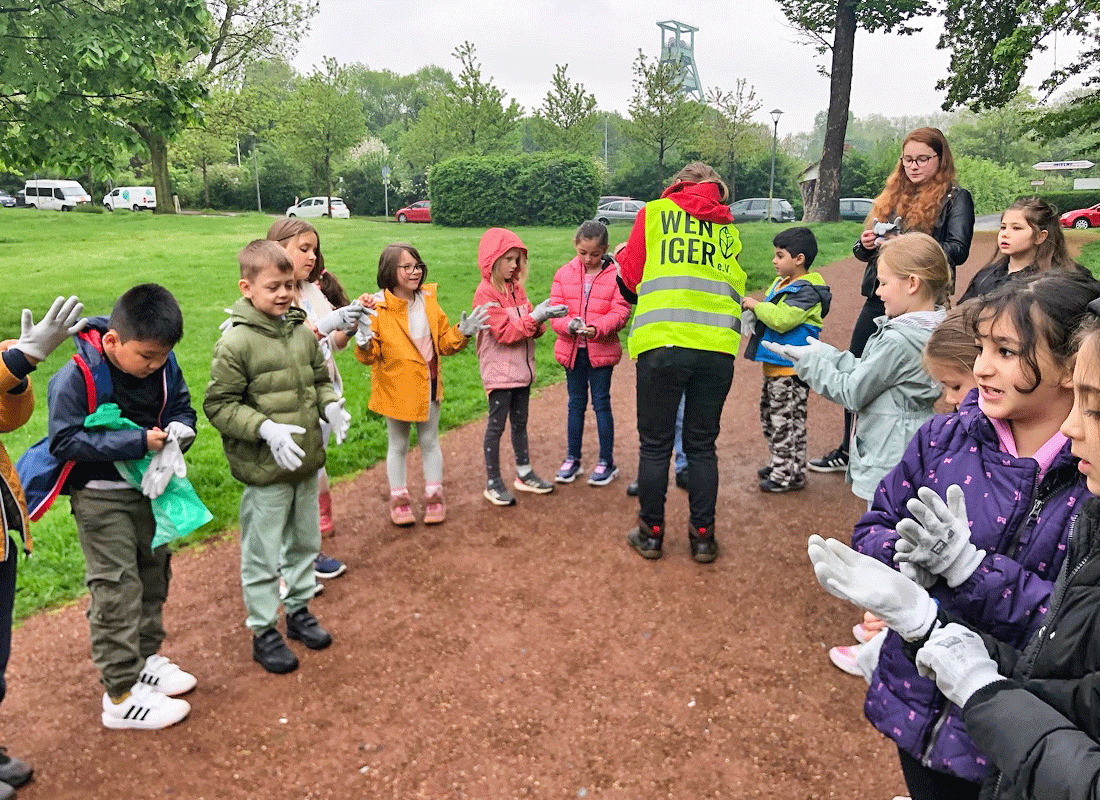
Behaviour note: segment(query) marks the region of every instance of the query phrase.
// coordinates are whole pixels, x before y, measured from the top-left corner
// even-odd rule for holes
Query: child
[[[489,328],[477,333],[477,352],[482,383],[488,395],[489,411],[484,443],[487,483],[484,495],[493,505],[510,506],[517,502],[502,482],[499,460],[499,444],[506,421],[510,421],[517,476],[513,485],[517,490],[542,494],[553,492],[553,485],[542,480],[531,468],[528,448],[527,423],[530,389],[535,377],[534,339],[544,334],[543,323],[550,318],[564,316],[569,309],[564,305],[553,305],[548,298],[532,308],[523,286],[527,273],[527,248],[514,232],[501,228],[490,228],[481,238],[478,251],[478,263],[482,278],[474,294],[473,305],[487,307]]]
[[[368,408],[386,418],[388,435],[387,474],[390,485],[390,519],[395,526],[407,526],[415,523],[407,483],[406,463],[412,425],[416,424],[425,480],[425,524],[441,524],[446,518],[442,487],[443,460],[439,440],[439,421],[443,390],[440,357],[460,352],[473,334],[485,327],[486,309],[477,307],[468,318],[464,311],[459,324],[452,327],[436,298],[436,284],[424,284],[428,268],[413,245],[398,243],[386,246],[380,255],[377,277],[380,293],[360,297],[358,303],[378,313],[372,324],[360,326],[365,335],[357,335],[355,355],[360,362],[371,366],[372,389]]]
[[[342,324],[354,331],[362,310],[360,306],[352,305],[336,277],[326,270],[317,232],[312,224],[297,218],[281,218],[272,223],[266,239],[279,243],[287,252],[293,264],[296,283],[295,304],[306,312],[306,325],[315,333],[337,396],[342,398],[342,381],[333,355],[347,346],[351,334],[337,326]],[[323,466],[318,472],[318,494],[321,535],[330,537],[335,532],[332,514],[332,502],[327,472]],[[314,565],[317,578],[327,579],[339,577],[346,571],[346,564],[320,551]],[[324,444],[327,448],[329,436],[326,423],[322,423]]]
[[[351,420],[335,392],[316,337],[305,325],[306,313],[292,304],[297,284],[292,263],[284,249],[272,241],[254,240],[239,253],[241,298],[233,306],[230,326],[216,343],[203,410],[220,434],[233,477],[245,484],[241,502],[241,579],[248,626],[253,635],[253,657],[266,671],[286,674],[299,666],[276,627],[280,571],[288,588],[285,600],[287,635],[313,649],[327,648],[333,641],[306,606],[315,593],[314,562],[320,550],[317,473],[326,461],[320,419],[331,425],[337,445],[343,442]]]
[[[988,763],[967,736],[961,716],[929,679],[920,676],[901,637],[919,642],[937,611],[926,603],[905,602],[920,619],[901,619],[880,601],[891,594],[887,582],[897,573],[881,564],[909,563],[926,569],[936,580],[927,590],[939,608],[1014,647],[1021,648],[1038,627],[1050,603],[1053,582],[1063,563],[1071,522],[1088,490],[1068,440],[1059,430],[1073,405],[1072,370],[1076,344],[1074,333],[1100,292],[1099,282],[1074,271],[1058,270],[1023,286],[1007,286],[980,299],[967,317],[980,349],[973,368],[978,387],[967,395],[958,414],[936,416],[919,430],[896,469],[879,485],[872,509],[857,523],[852,538],[854,548],[885,570],[874,577],[877,599],[856,593],[847,597],[885,620],[891,629],[883,644],[864,708],[872,725],[897,743],[908,786],[937,788],[949,797],[976,797]],[[921,534],[917,519],[927,524],[929,504],[941,506],[945,529],[930,539]],[[911,541],[904,549],[898,543],[901,534]],[[914,800],[932,794],[912,791]],[[968,530],[969,536],[949,533]]]
[[[767,492],[780,493],[804,488],[806,464],[806,418],[809,386],[797,376],[792,363],[757,346],[763,341],[784,344],[802,345],[819,337],[823,320],[830,308],[831,292],[820,273],[809,271],[819,249],[813,232],[808,227],[794,227],[781,232],[773,238],[774,256],[772,260],[777,276],[761,301],[746,296],[742,302],[743,308],[754,313],[756,323],[745,349],[745,359],[761,361],[764,375],[760,406],[760,418],[771,455],[770,464],[758,471],[760,490]]]
[[[879,245],[877,295],[884,304],[886,315],[875,320],[879,329],[870,337],[860,359],[812,338],[805,346],[779,345],[763,340],[762,347],[793,362],[796,374],[816,391],[858,415],[852,433],[847,477],[855,495],[870,502],[881,479],[897,464],[914,432],[933,414],[933,405],[942,392],[921,365],[921,352],[932,330],[945,318],[941,304],[951,279],[947,259],[938,243],[926,233],[908,233]]]
[[[157,284],[141,284],[130,289],[117,300],[110,317],[93,317],[76,339],[78,354],[49,381],[48,453],[56,460],[50,463],[27,453],[19,464],[27,485],[40,484],[47,474],[56,480],[34,512],[40,515],[56,491],[68,492],[86,565],[85,578],[91,599],[88,614],[92,657],[104,687],[101,721],[106,728],[159,729],[177,723],[189,714],[189,703],[176,697],[194,689],[197,679],[157,652],[166,635],[161,618],[170,578],[170,548],[151,546],[156,528],[149,496],[125,481],[113,462],[142,459],[149,451],[160,452],[172,437],[183,450],[194,440],[196,417],[186,383],[172,350],[183,334],[182,312],[172,293]],[[140,426],[137,430],[86,429],[85,417],[107,402],[117,404],[122,416]]]
[[[1030,276],[1053,269],[1078,267],[1068,253],[1057,210],[1054,206],[1036,197],[1026,198],[1020,197],[1002,214],[998,239],[998,254],[991,262],[976,273],[960,300],[962,302],[989,293],[1010,279]]]
[[[558,337],[555,347],[555,358],[566,370],[569,405],[567,424],[568,453],[554,479],[560,483],[571,483],[581,468],[581,450],[585,414],[590,386],[599,439],[599,460],[587,479],[588,485],[603,486],[611,482],[619,473],[614,458],[614,422],[611,406],[611,380],[613,368],[621,359],[622,347],[617,333],[625,326],[631,308],[618,291],[614,261],[606,256],[609,241],[606,225],[597,221],[586,221],[577,230],[573,241],[577,256],[558,270],[553,281],[550,298],[551,304],[568,306],[567,314],[552,321],[551,325]]]

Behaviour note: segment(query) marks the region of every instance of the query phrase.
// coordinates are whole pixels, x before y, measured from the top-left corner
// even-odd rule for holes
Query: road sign
[[[1035,186],[1041,186],[1045,185],[1045,181],[1040,179],[1041,180],[1034,180],[1030,181],[1030,185]]]
[[[1042,170],[1082,169],[1087,169],[1094,166],[1093,162],[1086,160],[1074,160],[1072,161],[1049,161],[1039,162],[1033,165],[1033,169]]]

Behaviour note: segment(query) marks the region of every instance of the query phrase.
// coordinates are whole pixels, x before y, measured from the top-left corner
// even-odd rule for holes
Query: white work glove
[[[750,336],[754,331],[757,319],[754,311],[746,308],[742,308],[740,320],[740,329],[743,336]]]
[[[358,326],[360,320],[366,312],[365,308],[357,303],[353,303],[334,310],[322,318],[316,325],[317,331],[321,336],[326,336],[336,330],[340,330],[346,333],[353,333]]]
[[[288,471],[297,470],[302,464],[302,458],[305,454],[303,449],[293,441],[292,434],[305,434],[305,429],[299,425],[278,423],[268,419],[260,425],[259,434],[268,445],[278,466]]]
[[[177,421],[173,421],[168,423],[165,429],[166,433],[170,436],[175,436],[182,448],[188,445],[196,436],[196,431],[184,423]]]
[[[794,363],[807,356],[828,346],[817,339],[811,337],[805,345],[784,345],[762,340],[759,346],[779,356]]]
[[[939,577],[923,567],[907,560],[899,560],[895,558],[900,573],[927,589],[931,587]],[[895,541],[895,552],[911,553],[916,546],[902,537]]]
[[[932,632],[927,641],[917,652],[915,659],[919,674],[927,678],[934,679],[940,691],[955,705],[963,707],[976,691],[1003,678],[998,671],[996,662],[990,657],[982,639],[975,631],[957,623],[950,623]]]
[[[223,333],[232,326],[232,309],[228,308],[224,308],[223,310],[227,315],[226,319],[219,324],[218,329]]]
[[[186,476],[186,466],[179,441],[176,435],[169,430],[162,449],[154,454],[142,477],[141,484],[141,492],[150,499],[155,499],[161,496],[174,475],[182,478]]]
[[[373,331],[370,319],[366,314],[360,318],[354,337],[357,345],[362,348],[367,348],[373,336]]]
[[[349,430],[351,418],[350,413],[345,410],[345,398],[342,397],[336,401],[331,402],[327,404],[324,410],[325,419],[331,427],[335,441],[338,445],[343,443]]]
[[[537,323],[544,323],[547,319],[565,316],[568,312],[568,306],[564,304],[556,305],[552,305],[549,298],[537,304],[529,314]]]
[[[30,309],[23,309],[21,319],[21,334],[14,348],[19,350],[26,356],[39,362],[43,361],[70,336],[82,330],[86,324],[86,320],[81,318],[83,306],[75,295],[65,298],[58,296],[42,319],[36,324]]]
[[[474,308],[468,316],[464,310],[461,314],[459,322],[456,326],[458,330],[463,336],[468,337],[475,335],[478,331],[487,329],[489,327],[488,320],[488,309],[490,304],[483,304]]]
[[[905,639],[912,640],[919,639],[930,630],[937,616],[937,605],[925,589],[889,566],[871,557],[858,553],[838,540],[832,539],[826,540],[815,534],[808,540],[808,552],[817,580],[826,591],[874,614]]]
[[[907,500],[906,507],[915,519],[902,519],[896,526],[897,533],[914,546],[911,551],[899,550],[893,559],[897,562],[909,562],[923,567],[933,574],[942,575],[950,587],[955,588],[969,578],[982,562],[986,552],[976,548],[970,541],[970,530],[963,489],[955,483],[947,488],[947,504],[932,489],[926,486],[918,489],[918,497]]]

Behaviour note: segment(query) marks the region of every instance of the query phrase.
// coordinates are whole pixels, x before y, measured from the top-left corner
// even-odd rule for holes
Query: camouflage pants
[[[764,437],[768,443],[770,454],[770,479],[774,482],[786,486],[805,481],[807,441],[807,419],[808,385],[796,376],[764,377],[760,405],[760,415]]]

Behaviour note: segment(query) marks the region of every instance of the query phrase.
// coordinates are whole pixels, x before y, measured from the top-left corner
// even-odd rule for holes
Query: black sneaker
[[[716,559],[718,552],[718,545],[714,536],[713,525],[708,528],[689,528],[689,546],[692,559],[698,563],[711,563]]]
[[[640,524],[627,534],[627,542],[633,548],[645,559],[659,559],[662,554],[663,537],[664,533],[663,526],[644,526]]]
[[[634,479],[628,486],[625,493],[629,496],[634,497],[638,495],[638,481]]]
[[[823,473],[832,472],[843,472],[847,470],[849,459],[848,451],[838,448],[818,459],[810,460],[807,465],[810,470]]]
[[[33,774],[33,768],[28,764],[7,754],[6,748],[0,746],[0,781],[12,787],[22,786],[30,780]]]
[[[678,488],[687,491],[689,488],[687,467],[685,469],[675,473],[675,483]]]
[[[286,616],[287,634],[289,638],[300,641],[310,649],[319,650],[327,648],[332,642],[332,635],[321,627],[315,616],[310,613],[307,607],[303,607]]]
[[[253,635],[253,659],[269,672],[277,674],[283,674],[291,672],[297,669],[299,665],[298,659],[288,647],[277,629],[271,628],[258,635]]]
[[[804,489],[806,485],[805,479],[788,484],[784,484],[773,481],[768,477],[760,481],[759,485],[760,491],[775,493],[782,493]]]
[[[516,477],[514,481],[513,485],[517,490],[539,494],[546,494],[554,492],[554,486],[542,479],[532,470],[522,477]]]
[[[508,506],[515,505],[516,501],[515,497],[506,489],[503,483],[500,479],[488,481],[483,496],[496,506]]]
[[[766,466],[761,468],[757,472],[758,478],[762,480],[769,478],[771,473],[771,466]]]

